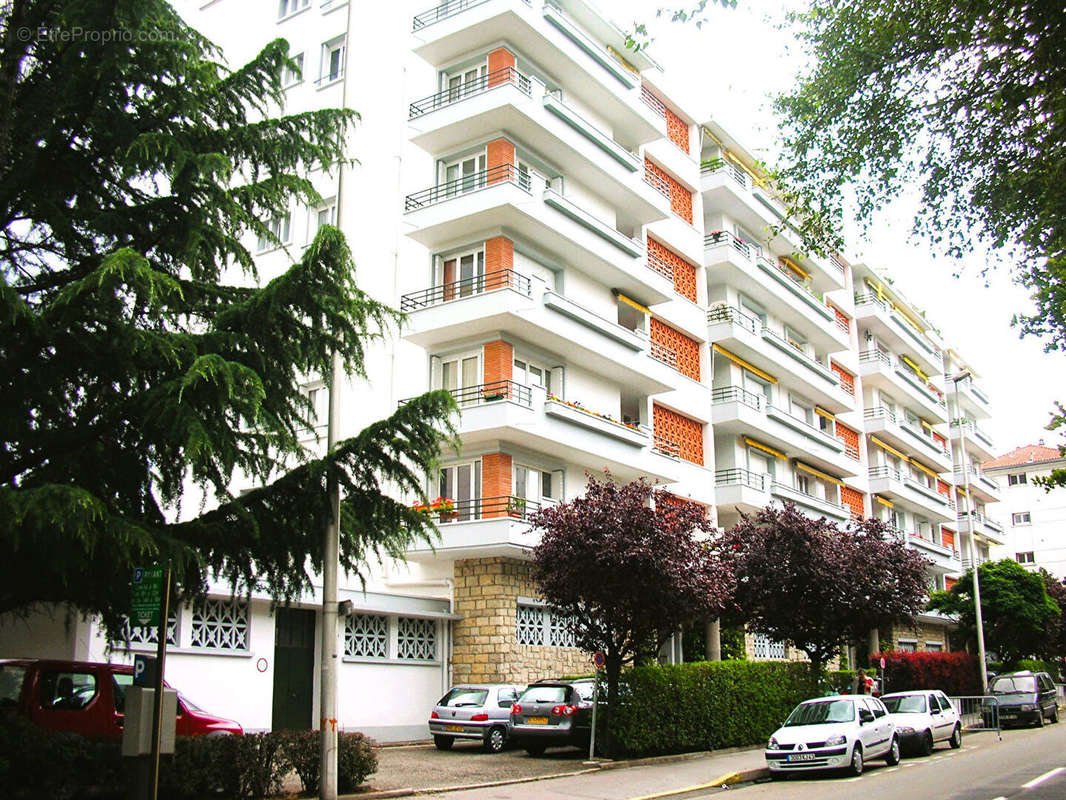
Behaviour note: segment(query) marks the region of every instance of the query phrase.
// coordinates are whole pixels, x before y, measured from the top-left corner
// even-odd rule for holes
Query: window
[[[932,642],[926,641],[926,650],[930,652],[943,652],[943,644],[940,642]]]
[[[807,353],[808,347],[808,341],[806,336],[787,324],[783,326],[784,335],[787,342],[797,350],[803,353]]]
[[[278,16],[279,20],[292,15],[309,7],[310,5],[310,0],[279,0],[279,7]]]
[[[440,367],[440,380],[439,387],[449,391],[456,399],[460,406],[475,405],[480,401],[480,394],[476,388],[479,384],[481,379],[481,367],[480,356],[475,353],[467,355],[452,357],[442,361]]]
[[[133,676],[128,674],[112,673],[113,702],[116,713],[124,714],[125,701],[128,688],[133,685]]]
[[[484,153],[474,155],[443,164],[443,176],[446,194],[450,197],[465,192],[481,188],[485,185],[486,157]]]
[[[485,287],[485,256],[483,249],[458,254],[437,260],[437,274],[434,281],[435,285],[443,285],[449,288],[444,294],[444,299],[449,300],[482,292]]]
[[[288,87],[299,83],[303,81],[304,58],[304,52],[289,56],[294,66],[283,66],[281,73],[281,82],[283,87]]]
[[[899,640],[897,644],[897,650],[904,652],[916,652],[917,648],[917,644],[915,640]]]
[[[818,419],[818,425],[820,430],[827,435],[835,438],[835,419],[829,417],[824,414],[816,412]]]
[[[551,368],[541,364],[537,364],[531,361],[515,358],[513,364],[513,373],[512,378],[516,383],[544,388],[548,393],[552,393]]]
[[[290,242],[291,226],[291,215],[287,213],[283,216],[272,218],[266,225],[272,236],[262,235],[258,238],[257,248],[260,252],[272,249],[280,243],[282,245]]]
[[[147,646],[155,646],[158,642],[158,626],[131,627],[128,618],[124,622],[122,642],[129,642],[130,647],[138,645]],[[167,627],[167,645],[178,646],[177,623],[178,625],[177,612],[172,611],[168,616]],[[121,644],[121,642],[115,642],[115,644]]]
[[[513,473],[514,497],[541,502],[545,500],[551,501],[558,498],[561,493],[556,489],[556,484],[561,482],[561,470],[557,476],[551,471],[541,470],[530,466],[515,464]]]
[[[538,645],[543,644],[543,609],[533,606],[518,604],[516,611],[516,640],[519,645]]]
[[[1014,474],[1008,474],[1008,485],[1010,486],[1027,483],[1027,478],[1026,473],[1016,473]]]
[[[1012,514],[1012,525],[1026,525],[1031,524],[1031,512],[1025,511],[1027,512],[1018,512]]]
[[[351,657],[383,659],[388,657],[388,618],[381,615],[354,614],[345,619],[344,656]]]
[[[812,424],[814,415],[813,406],[806,401],[790,395],[789,400],[789,411],[790,415],[809,424]]]
[[[397,631],[397,658],[405,660],[430,661],[436,660],[436,621],[428,619],[399,617]]]
[[[762,254],[763,250],[759,238],[749,232],[739,225],[735,225],[734,230],[736,237],[754,249],[755,254]]]
[[[326,425],[328,421],[329,407],[329,388],[322,384],[317,384],[303,389],[311,406],[306,411],[306,420],[310,426]]]
[[[44,670],[40,676],[39,700],[41,708],[67,711],[84,709],[95,697],[97,693],[96,677],[93,673],[62,670]]]
[[[336,225],[336,204],[335,200],[330,200],[324,205],[311,210],[308,220],[307,244],[311,244],[318,232],[324,225]]]
[[[775,475],[776,459],[763,451],[753,448],[748,448],[747,453],[747,467],[749,471],[758,475],[768,475],[772,482]],[[765,491],[770,488],[768,484],[762,487]]]
[[[775,660],[784,660],[786,657],[786,649],[784,641],[773,640],[764,634],[756,633],[753,637],[752,651],[754,659]]]
[[[450,73],[442,74],[442,85],[448,90],[448,102],[456,101],[485,87],[485,80],[487,73],[487,63]]]
[[[740,310],[749,316],[754,318],[760,321],[764,328],[767,324],[767,314],[763,306],[743,295],[739,295],[739,302]]]
[[[463,521],[480,517],[479,505],[482,499],[481,472],[481,461],[476,461],[442,468],[438,477],[438,496],[450,499],[455,503],[454,521]],[[494,502],[499,503],[498,497]]]
[[[248,612],[246,603],[226,600],[208,599],[195,605],[192,611],[191,640],[191,647],[208,648],[226,650],[247,650],[248,624]]]
[[[810,485],[811,481],[808,475],[802,472],[798,471],[795,474],[795,487],[804,494],[811,495]]]
[[[338,80],[344,76],[345,54],[345,37],[341,36],[322,45],[322,49],[320,69],[320,76],[317,82],[321,86]]]
[[[1016,561],[1021,564],[1034,564],[1035,560],[1034,551],[1029,551],[1027,552],[1020,552],[1016,553]]]
[[[576,643],[573,619],[560,617],[551,614],[550,609],[545,606],[529,602],[519,602],[516,607],[516,640],[519,645],[562,647],[575,647]]]
[[[764,398],[763,407],[767,407],[772,405],[772,384],[758,377],[746,370],[742,370],[742,378],[743,388],[756,395],[760,395]]]

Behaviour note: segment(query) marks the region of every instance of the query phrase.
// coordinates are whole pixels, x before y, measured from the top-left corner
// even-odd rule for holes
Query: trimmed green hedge
[[[640,756],[717,749],[758,744],[765,741],[800,701],[837,690],[849,691],[853,674],[848,671],[828,673],[828,685],[817,691],[812,688],[808,663],[722,661],[636,667],[623,673],[620,684],[618,708],[611,710],[609,724],[615,747],[621,754]]]

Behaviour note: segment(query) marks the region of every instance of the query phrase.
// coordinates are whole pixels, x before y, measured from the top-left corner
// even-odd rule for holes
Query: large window
[[[402,660],[423,661],[431,661],[436,660],[436,635],[437,625],[434,619],[399,617],[397,621],[397,658]]]
[[[285,215],[271,219],[267,224],[267,227],[274,238],[264,234],[259,236],[257,243],[257,248],[260,252],[269,250],[275,247],[279,244],[283,245],[291,242],[291,215],[287,213]]]
[[[1033,551],[1028,551],[1026,552],[1020,552],[1016,553],[1016,561],[1021,564],[1035,564],[1035,555]]]
[[[520,601],[516,608],[516,639],[518,644],[523,645],[562,647],[572,647],[576,646],[572,619],[554,616],[547,607],[536,603]]]
[[[1026,473],[1016,473],[1014,474],[1008,474],[1008,485],[1010,486],[1027,483],[1027,478]]]
[[[348,657],[383,659],[388,657],[389,634],[388,617],[380,615],[355,614],[346,618],[345,625],[344,654]]]
[[[1031,512],[1025,511],[1027,512],[1018,512],[1012,514],[1012,524],[1016,526],[1021,525],[1026,525],[1031,524]]]
[[[346,43],[346,37],[342,36],[322,44],[319,84],[324,85],[340,79],[344,74]]]
[[[481,462],[479,460],[441,468],[438,478],[438,496],[455,501],[455,507],[453,519],[458,521],[480,518],[479,506],[482,494],[481,477]]]
[[[292,15],[309,7],[311,0],[279,0],[278,11],[278,18],[281,19]]]
[[[752,647],[753,657],[758,660],[782,660],[786,659],[786,647],[784,641],[773,640],[764,634],[756,633],[753,637],[753,642]]]
[[[238,601],[208,599],[195,605],[192,610],[191,647],[225,650],[247,650],[249,618],[247,604]]]

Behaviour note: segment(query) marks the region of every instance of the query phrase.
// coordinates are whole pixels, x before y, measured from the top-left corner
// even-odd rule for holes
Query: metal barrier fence
[[[949,698],[959,715],[964,731],[994,731],[1002,739],[998,700],[992,696],[958,696]]]

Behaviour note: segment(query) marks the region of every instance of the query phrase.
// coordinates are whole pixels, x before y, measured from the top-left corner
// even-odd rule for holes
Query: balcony
[[[795,346],[781,335],[763,325],[761,321],[725,304],[715,304],[708,313],[708,339],[777,378],[782,387],[791,388],[833,414],[854,409],[854,399],[841,388],[839,377],[820,362]]]
[[[454,559],[495,556],[528,558],[531,550],[541,539],[531,528],[527,517],[542,506],[538,502],[515,496],[502,496],[453,501],[451,511],[431,511],[431,517],[438,527],[440,538],[431,545],[417,541],[407,553],[408,559],[417,562],[435,562],[441,558]]]
[[[971,377],[953,384],[949,380],[948,385],[949,390],[957,387],[957,396],[953,398],[958,402],[960,412],[971,418],[984,419],[991,417],[991,405],[987,394]]]
[[[601,316],[549,288],[539,279],[532,279],[513,270],[501,271],[416,291],[401,296],[401,309],[409,315],[403,334],[405,339],[429,350],[463,339],[506,333],[517,339],[533,342],[567,362],[579,364],[598,375],[610,376],[633,390],[647,395],[658,394],[684,386],[687,380],[677,372],[649,359],[650,345],[648,337]]]
[[[564,102],[561,92],[549,90],[541,80],[524,75],[512,67],[506,67],[458,87],[450,88],[409,104],[409,127],[413,143],[432,155],[455,151],[471,141],[487,140],[504,130],[534,152],[550,154],[553,165],[570,177],[596,189],[617,210],[620,225],[633,229],[667,217],[670,210],[669,199],[640,178],[645,166],[640,158]]]
[[[955,513],[955,503],[949,496],[943,495],[906,475],[899,470],[888,465],[880,465],[869,468],[870,490],[872,494],[878,494],[912,511],[930,518],[935,522],[946,522],[952,519]]]
[[[464,447],[492,446],[504,441],[514,447],[549,454],[554,458],[593,472],[608,469],[617,480],[627,482],[643,476],[653,482],[670,483],[678,481],[681,473],[675,460],[663,458],[655,451],[659,446],[648,429],[637,426],[624,424],[603,411],[587,408],[574,400],[561,400],[538,387],[530,388],[508,380],[450,390],[460,409],[459,431]]]
[[[953,574],[961,571],[960,553],[957,549],[943,544],[916,532],[906,533],[895,528],[894,532],[897,537],[911,548],[916,550],[930,562],[930,567],[939,574]]]
[[[672,282],[647,267],[644,244],[590,213],[557,190],[564,181],[560,179],[549,180],[535,172],[520,170],[512,165],[502,165],[407,195],[405,202],[405,221],[409,227],[407,235],[433,251],[495,235],[503,228],[516,238],[535,244],[548,256],[585,272],[596,281],[618,289],[647,305],[664,302],[674,297]]]
[[[970,420],[955,420],[950,423],[951,438],[956,439],[961,434],[971,451],[977,456],[978,461],[984,461],[994,459],[998,454],[996,447],[990,436]]]
[[[860,467],[859,463],[846,455],[843,441],[769,403],[764,395],[751,392],[737,386],[722,386],[712,390],[712,419],[715,436],[733,437],[751,434],[768,445],[788,454],[800,457],[812,466],[839,476],[858,475]]]
[[[593,17],[579,20],[554,3],[523,0],[450,0],[415,16],[412,22],[413,51],[434,66],[442,66],[504,42],[533,62],[550,67],[553,74],[566,77],[566,88],[579,94],[583,105],[597,109],[612,130],[615,138],[631,150],[666,135],[665,122],[641,101],[639,77],[628,70],[598,42],[584,32],[584,23],[596,24]],[[600,32],[609,33],[606,24],[600,21]],[[618,49],[625,47],[619,36]]]
[[[771,479],[769,475],[754,472],[741,468],[732,468],[715,471],[715,504],[718,510],[720,522],[723,515],[752,514],[766,507],[771,502],[770,491]]]
[[[877,335],[895,352],[913,354],[913,358],[921,369],[930,375],[942,374],[944,368],[941,351],[919,330],[887,301],[872,292],[863,292],[855,294],[855,320]]]
[[[875,434],[892,445],[906,452],[913,453],[939,472],[949,471],[952,466],[951,452],[941,446],[923,429],[912,425],[896,416],[890,409],[880,406],[864,409],[864,429],[867,434]]]
[[[767,257],[731,233],[722,231],[705,236],[704,262],[708,270],[708,278],[711,283],[725,283],[743,292],[767,307],[773,308],[782,321],[797,329],[810,333],[810,340],[819,350],[830,353],[846,350],[849,346],[849,333],[837,324],[834,313],[809,288],[793,279],[776,261]]]
[[[961,510],[958,514],[958,524],[961,532],[969,533],[969,520],[972,519],[973,529],[973,534],[986,543],[1002,545],[1007,541],[1003,526],[980,511],[967,512]]]
[[[864,387],[881,389],[892,395],[904,394],[929,420],[935,423],[947,422],[947,409],[944,400],[916,375],[910,367],[903,362],[895,360],[887,353],[873,349],[859,352],[859,371]]]
[[[957,464],[954,469],[953,479],[956,486],[965,488],[967,485],[976,498],[986,503],[1000,502],[1001,492],[998,482],[985,474],[974,465],[970,464],[968,469],[964,470]]]

